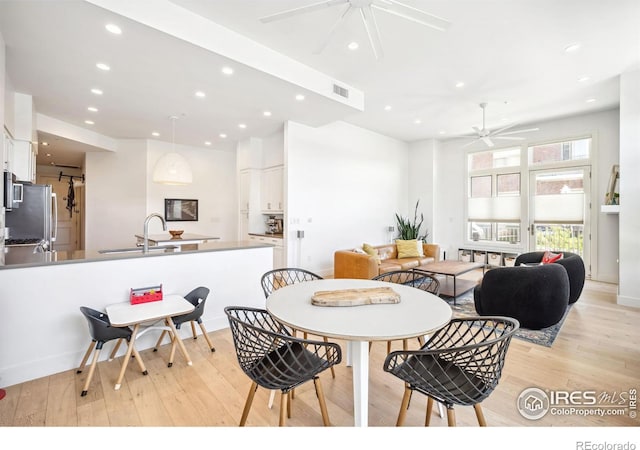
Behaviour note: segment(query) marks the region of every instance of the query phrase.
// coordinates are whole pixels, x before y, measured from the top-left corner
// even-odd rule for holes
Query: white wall
[[[395,224],[395,212],[406,215],[408,211],[408,144],[392,138],[342,122],[338,122],[318,128],[312,128],[293,122],[285,124],[285,177],[286,201],[288,212],[286,229],[288,241],[288,265],[298,265],[325,276],[333,273],[333,255],[335,250],[360,246],[364,243],[379,244],[387,242],[389,238],[387,227]],[[296,230],[304,230],[304,239],[296,239]]]
[[[640,307],[640,278],[639,273],[640,261],[640,178],[638,174],[640,170],[640,70],[621,74],[620,93],[620,200],[619,228],[620,232],[620,276],[618,302],[625,305]]]
[[[167,222],[168,229],[182,229],[186,232],[220,237],[223,240],[237,240],[237,202],[238,196],[236,170],[236,155],[234,151],[224,151],[207,148],[177,145],[160,141],[150,140],[147,147],[146,186],[147,197],[146,214],[138,218],[140,234],[143,230],[143,222],[146,215],[156,212],[164,216],[164,198],[198,199],[199,220],[194,222]],[[184,156],[192,169],[193,183],[185,186],[174,186],[158,184],[152,181],[153,169],[158,159],[165,154],[174,150]],[[162,232],[161,222],[153,220],[150,224],[149,233]]]
[[[118,144],[118,152],[91,152],[86,154],[85,165],[85,237],[85,250],[131,247],[136,243],[134,235],[143,231],[143,223],[146,212],[147,193],[146,188],[146,140],[120,140]]]
[[[530,124],[526,126],[537,126],[541,130],[535,133],[535,139],[522,141],[522,145],[532,145],[550,141],[570,139],[591,135],[593,139],[593,155],[595,162],[592,167],[593,186],[591,219],[593,232],[591,271],[593,279],[615,283],[618,279],[617,253],[618,239],[618,228],[617,219],[599,212],[599,206],[603,201],[607,187],[611,166],[619,162],[619,111],[615,109],[606,111]],[[435,220],[433,240],[441,244],[447,252],[447,258],[456,258],[458,247],[464,246],[464,223],[466,156],[465,149],[460,149],[468,140],[452,140],[440,144],[435,153],[437,171],[439,175],[434,194],[434,208],[438,213]],[[469,150],[483,148],[470,145]]]
[[[410,218],[412,218],[415,210],[415,205],[419,200],[418,210],[418,214],[424,213],[424,222],[422,232],[428,231],[427,241],[438,243],[433,240],[434,232],[434,218],[438,212],[434,209],[435,202],[434,193],[438,173],[435,164],[436,149],[438,148],[439,142],[435,140],[425,140],[409,144],[409,197],[408,201]]]
[[[262,139],[262,168],[265,168],[282,165],[284,164],[284,129]]]

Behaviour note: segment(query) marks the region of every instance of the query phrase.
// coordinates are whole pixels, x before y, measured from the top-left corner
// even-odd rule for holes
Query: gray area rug
[[[515,337],[535,344],[547,347],[551,347],[559,333],[563,324],[572,305],[569,305],[562,319],[556,324],[550,327],[537,330],[533,330],[521,328],[516,332]],[[460,296],[456,300],[455,306],[451,300],[450,305],[454,312],[454,317],[460,317],[477,315],[474,304],[473,295],[473,290]]]

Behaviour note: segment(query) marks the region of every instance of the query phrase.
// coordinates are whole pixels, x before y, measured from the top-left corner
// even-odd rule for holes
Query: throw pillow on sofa
[[[422,240],[404,240],[396,239],[396,243],[398,254],[398,258],[420,257],[424,257],[423,247],[422,244]]]
[[[546,251],[543,256],[541,262],[541,264],[549,264],[554,263],[559,260],[563,258],[563,253],[556,254],[548,251]]]
[[[381,259],[378,253],[377,249],[370,245],[371,244],[364,243],[363,246],[363,250],[368,254],[371,256],[375,257],[378,264],[382,263],[381,262]]]

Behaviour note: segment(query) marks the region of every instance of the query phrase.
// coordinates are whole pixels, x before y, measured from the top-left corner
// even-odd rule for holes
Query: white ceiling
[[[343,11],[342,5],[263,24],[259,18],[321,0],[158,0],[147,3],[155,10],[178,6],[240,34],[364,93],[364,112],[308,91],[305,102],[292,101],[300,86],[234,60],[83,1],[4,1],[0,2],[0,29],[7,47],[7,69],[11,85],[17,91],[33,95],[37,112],[113,138],[151,138],[152,130],[162,133],[158,139],[171,140],[171,115],[179,116],[175,130],[176,142],[203,147],[210,140],[212,148],[233,149],[238,139],[267,136],[279,130],[287,119],[315,126],[339,119],[407,142],[472,133],[472,126],[482,127],[481,102],[487,102],[487,128],[494,128],[615,107],[619,104],[618,73],[640,68],[640,1],[624,0],[403,0],[409,5],[447,19],[452,24],[444,33],[382,12],[375,13],[385,57],[375,60],[360,18],[354,13],[337,29],[321,54],[313,53]],[[108,22],[116,23],[124,30],[121,36],[110,35],[103,27]],[[103,74],[94,67],[99,60],[108,62],[113,70]],[[224,76],[219,70],[227,64],[235,68],[234,76]],[[571,43],[580,43],[580,49],[569,54],[563,50]],[[105,94],[97,98],[88,90],[99,86]],[[357,52],[346,49],[352,40],[361,44]],[[193,97],[195,90],[207,92],[204,100]],[[93,3],[123,3],[119,0],[101,0]],[[88,105],[98,107],[98,113],[87,112]],[[263,110],[273,111],[271,117],[263,117]],[[68,164],[62,155],[55,163]],[[243,130],[237,127],[241,122],[248,126]],[[86,126],[86,118],[96,122]]]

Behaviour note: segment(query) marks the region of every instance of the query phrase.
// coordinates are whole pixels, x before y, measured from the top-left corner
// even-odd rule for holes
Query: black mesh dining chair
[[[401,426],[405,420],[408,402],[414,390],[428,396],[425,426],[429,425],[434,399],[447,407],[448,426],[456,426],[454,405],[473,406],[480,426],[487,426],[480,403],[489,396],[498,385],[511,339],[519,327],[519,322],[511,317],[495,317],[473,317],[452,319],[448,325],[435,332],[420,350],[404,351],[395,351],[386,356],[383,369],[405,382],[405,390],[396,425]]]
[[[266,272],[261,278],[261,283],[266,299],[275,290],[285,286],[302,282],[317,280],[322,280],[322,277],[305,269],[297,268],[281,268]],[[331,373],[333,378],[335,378],[335,371],[333,367],[331,367]],[[309,335],[305,332],[302,336],[306,339]],[[329,342],[327,337],[322,337],[325,342]],[[293,335],[297,334],[294,328],[292,331]]]
[[[402,270],[387,272],[373,278],[373,280],[395,283],[417,288],[435,295],[439,295],[440,286],[440,282],[433,274],[415,269],[413,270]],[[403,349],[408,350],[408,343],[407,339],[403,339]],[[391,353],[391,341],[387,341],[387,353]],[[421,335],[418,339],[421,347],[424,343],[424,340]]]
[[[196,307],[192,312],[172,318],[176,329],[180,330],[182,324],[188,322],[191,324],[191,328],[193,339],[197,339],[197,333],[194,324],[198,324],[211,352],[215,352],[215,348],[202,321],[202,316],[204,312],[205,303],[210,292],[209,288],[201,286],[194,289],[183,297]],[[174,337],[170,335],[171,339],[171,354],[168,365],[171,368],[176,344]],[[170,332],[163,330],[155,346],[153,352],[157,351],[165,335]]]
[[[118,340],[109,358],[113,359],[122,341],[125,340],[129,342],[133,331],[128,327],[112,327],[107,314],[88,307],[82,306],[80,310],[87,320],[91,337],[91,341],[76,373],[80,374],[84,369],[91,353],[94,352],[93,357],[88,376],[80,396],[86,396],[98,361],[99,355],[105,343],[114,340]],[[147,375],[147,371],[143,364],[138,351],[133,347],[133,355],[140,367],[143,375]]]
[[[298,338],[291,336],[286,328],[272,317],[265,309],[231,306],[224,309],[228,318],[238,362],[242,370],[252,381],[240,422],[240,427],[245,425],[258,386],[271,390],[281,390],[279,425],[284,427],[285,415],[291,418],[290,392],[298,386],[313,379],[324,425],[330,425],[325,399],[318,374],[341,362],[341,349],[337,344]]]

